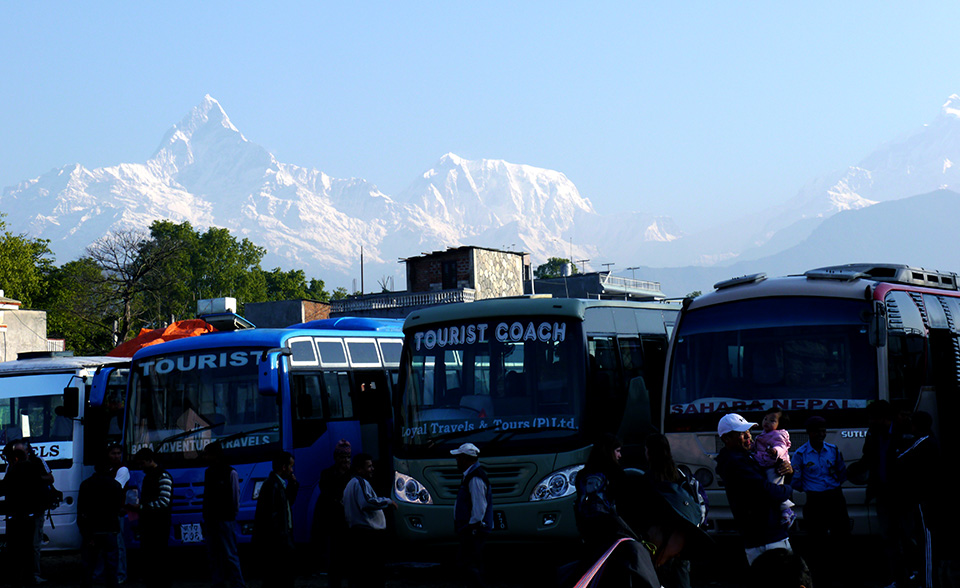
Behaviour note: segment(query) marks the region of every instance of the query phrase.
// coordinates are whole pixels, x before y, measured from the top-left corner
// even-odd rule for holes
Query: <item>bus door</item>
[[[392,458],[390,447],[392,429],[391,388],[387,372],[383,370],[352,371],[351,393],[354,417],[359,423],[363,450],[372,456],[377,466],[375,473],[375,485],[378,489],[389,488],[392,477],[390,465]],[[386,481],[385,485],[380,483]]]

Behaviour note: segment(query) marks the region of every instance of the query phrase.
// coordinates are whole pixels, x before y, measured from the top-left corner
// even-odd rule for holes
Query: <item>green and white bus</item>
[[[394,497],[399,505],[395,529],[402,540],[446,542],[453,541],[453,507],[461,476],[449,451],[468,441],[478,446],[493,489],[494,539],[526,541],[574,539],[578,536],[573,514],[575,476],[583,466],[593,443],[603,432],[619,433],[624,440],[625,465],[632,465],[644,436],[655,429],[667,342],[680,305],[669,302],[632,302],[528,297],[446,305],[414,312],[405,320],[399,396],[395,405],[395,474]]]

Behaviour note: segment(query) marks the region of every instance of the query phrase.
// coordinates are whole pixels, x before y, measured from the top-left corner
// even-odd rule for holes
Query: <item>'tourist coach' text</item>
[[[445,327],[416,332],[413,335],[415,350],[420,351],[422,346],[428,350],[439,347],[487,342],[487,332],[490,326],[485,323],[474,324]],[[559,342],[565,340],[566,323],[545,321],[538,324],[532,321],[525,323],[518,321],[512,323],[506,322],[498,323],[492,332],[498,342],[512,342],[533,341],[548,342],[552,341]]]

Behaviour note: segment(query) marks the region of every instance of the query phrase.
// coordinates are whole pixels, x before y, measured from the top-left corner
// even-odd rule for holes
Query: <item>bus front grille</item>
[[[537,471],[535,464],[529,463],[512,463],[510,464],[483,464],[491,485],[491,490],[494,501],[501,499],[511,499],[523,496]],[[430,484],[437,492],[436,498],[442,500],[455,500],[460,483],[462,479],[462,475],[454,465],[431,467],[424,470],[424,474]]]

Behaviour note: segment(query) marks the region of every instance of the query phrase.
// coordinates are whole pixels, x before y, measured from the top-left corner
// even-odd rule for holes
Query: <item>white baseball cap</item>
[[[740,432],[747,431],[752,428],[757,428],[759,424],[748,422],[745,418],[740,415],[735,413],[724,415],[720,420],[718,426],[718,434],[721,438],[726,434],[732,431]]]
[[[479,454],[479,450],[477,446],[471,443],[464,443],[458,448],[450,451],[451,455],[466,455],[474,457],[478,457]]]

